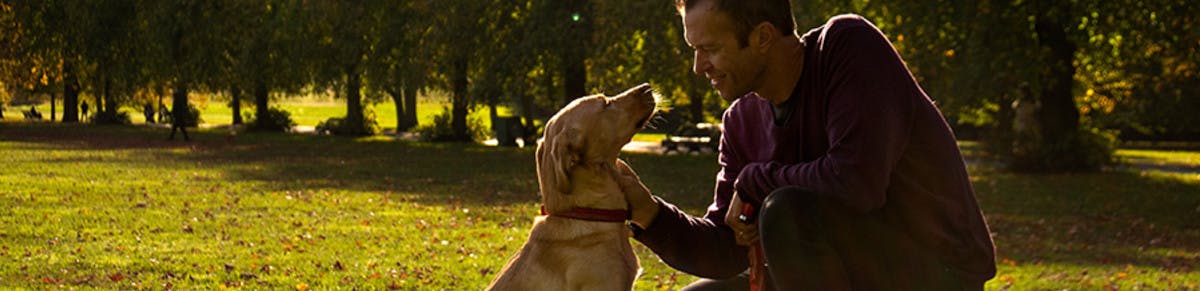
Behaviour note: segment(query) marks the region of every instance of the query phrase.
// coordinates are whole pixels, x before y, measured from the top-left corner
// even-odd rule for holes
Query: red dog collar
[[[572,208],[564,212],[552,213],[547,213],[544,206],[542,206],[541,211],[542,215],[546,215],[573,219],[589,221],[608,222],[625,222],[630,216],[629,211],[624,209],[607,209],[585,208]]]

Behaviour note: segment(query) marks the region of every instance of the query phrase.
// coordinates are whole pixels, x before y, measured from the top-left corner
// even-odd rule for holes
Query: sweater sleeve
[[[809,188],[844,202],[850,208],[864,212],[880,209],[884,204],[892,170],[900,159],[908,142],[908,134],[912,124],[913,92],[920,92],[899,55],[880,31],[864,19],[847,17],[832,19],[823,38],[822,56],[820,64],[828,75],[827,88],[820,88],[828,100],[825,129],[827,133],[829,147],[825,154],[813,160],[795,164],[783,164],[775,162],[749,164],[740,172],[735,187],[741,198],[753,205],[759,205],[772,189],[792,185]]]
[[[736,245],[732,230],[725,224],[723,219],[734,191],[733,182],[741,168],[743,159],[728,142],[727,134],[734,134],[729,131],[724,131],[721,140],[718,161],[722,169],[717,175],[713,201],[703,218],[691,216],[683,212],[673,205],[659,199],[660,209],[653,223],[636,239],[656,253],[664,262],[674,268],[693,275],[708,278],[728,278],[741,273],[748,267],[747,248]],[[724,119],[728,120],[729,110]]]
[[[675,269],[700,277],[716,279],[730,278],[743,272],[748,268],[747,248],[736,245],[731,229],[718,220],[690,216],[669,203],[659,200],[660,209],[652,224],[640,235],[634,238],[654,252],[668,265]]]

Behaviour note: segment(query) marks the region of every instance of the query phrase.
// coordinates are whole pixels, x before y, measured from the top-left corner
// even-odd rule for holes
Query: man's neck
[[[779,105],[788,100],[796,86],[802,72],[805,52],[804,47],[798,36],[793,35],[783,39],[771,50],[762,85],[755,91],[759,96],[768,100],[775,105]]]

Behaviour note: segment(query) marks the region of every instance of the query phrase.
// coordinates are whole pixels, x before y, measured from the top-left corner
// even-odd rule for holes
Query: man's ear
[[[750,46],[761,52],[766,52],[770,47],[779,37],[779,32],[771,23],[764,21],[755,26],[751,31],[749,37],[749,46]]]
[[[575,129],[565,128],[551,135],[547,135],[537,149],[537,170],[543,195],[546,195],[547,191],[554,191],[565,194],[569,193],[571,185],[568,174],[569,170],[579,164],[582,158],[579,151],[580,144],[579,140],[582,138]]]

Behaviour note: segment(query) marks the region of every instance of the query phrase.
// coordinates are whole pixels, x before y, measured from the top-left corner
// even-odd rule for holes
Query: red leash
[[[748,256],[750,268],[749,281],[749,291],[761,291],[765,289],[765,283],[769,275],[766,269],[766,264],[765,257],[760,244],[757,244],[749,246]],[[743,203],[738,219],[744,223],[751,224],[756,216],[755,209],[751,204]]]

